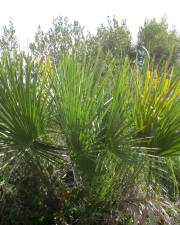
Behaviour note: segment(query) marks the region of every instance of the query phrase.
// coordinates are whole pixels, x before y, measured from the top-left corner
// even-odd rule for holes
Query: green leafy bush
[[[156,70],[147,63],[141,69],[133,67],[127,58],[118,67],[113,60],[107,67],[106,60],[102,60],[100,54],[96,59],[88,57],[80,61],[73,53],[68,55],[55,67],[48,57],[41,59],[28,57],[21,54],[12,56],[5,52],[0,61],[0,149],[1,155],[0,168],[0,180],[3,192],[1,199],[0,211],[2,224],[102,224],[163,223],[171,224],[177,220],[178,213],[175,209],[175,200],[178,195],[179,179],[177,168],[180,153],[179,149],[180,107],[179,101],[180,87],[180,80],[164,73],[158,75]]]

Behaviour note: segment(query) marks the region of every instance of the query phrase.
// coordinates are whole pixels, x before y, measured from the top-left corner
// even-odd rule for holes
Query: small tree
[[[38,30],[35,36],[35,42],[30,44],[30,48],[33,53],[34,54],[40,56],[46,54],[50,55],[56,65],[61,58],[66,54],[75,50],[77,55],[82,47],[82,43],[84,39],[84,35],[83,31],[84,29],[76,20],[72,23],[70,23],[67,17],[63,18],[64,17],[58,17],[53,20],[53,25],[45,34],[39,25]]]
[[[137,46],[139,54],[139,59],[142,60],[144,59],[144,53],[143,46],[147,49],[149,53],[151,58],[154,58],[155,64],[162,64],[162,62],[168,62],[169,65],[174,65],[178,63],[179,62],[180,46],[180,38],[175,29],[169,30],[167,22],[165,18],[163,18],[159,23],[156,19],[146,20],[145,19],[144,25],[139,29],[138,38],[138,42]]]
[[[107,27],[102,24],[97,28],[97,32],[96,35],[89,35],[88,42],[89,49],[95,53],[96,53],[98,48],[101,48],[105,56],[108,53],[110,53],[112,57],[119,58],[121,58],[126,55],[132,56],[131,35],[129,29],[127,28],[126,21],[122,21],[120,25],[118,21],[114,16],[111,20],[108,16],[107,21]]]
[[[12,20],[9,21],[9,26],[6,26],[6,25],[2,27],[2,31],[3,31],[2,35],[0,39],[0,52],[1,52],[6,49],[8,49],[10,53],[11,52],[15,50],[17,50],[18,46],[18,41],[16,35],[16,33]]]

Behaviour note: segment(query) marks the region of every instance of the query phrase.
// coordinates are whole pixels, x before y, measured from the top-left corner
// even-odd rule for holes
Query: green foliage
[[[144,58],[142,46],[144,46],[148,51],[152,59],[153,57],[154,59],[156,64],[160,67],[162,62],[163,63],[167,63],[170,65],[175,65],[179,63],[180,44],[180,40],[179,36],[174,28],[171,30],[168,29],[168,25],[166,19],[163,19],[159,22],[158,23],[155,18],[150,20],[145,20],[144,24],[140,29],[138,35],[138,48],[140,52],[140,58]]]
[[[67,17],[63,18],[64,17],[58,17],[53,20],[52,28],[50,28],[45,34],[39,25],[38,30],[35,36],[35,42],[30,44],[30,48],[33,54],[39,56],[37,57],[41,57],[47,55],[53,60],[53,62],[57,65],[59,61],[60,60],[64,57],[66,53],[74,51],[76,51],[76,54],[80,54],[81,48],[83,47],[84,33],[84,28],[78,23],[80,22],[75,21],[72,23],[70,23]]]
[[[173,218],[176,222],[178,215],[174,204],[179,194],[179,172],[180,140],[179,136],[180,124],[180,81],[174,72],[158,71],[157,66],[145,60],[141,68],[133,64],[129,59],[124,57],[130,47],[130,34],[125,24],[119,25],[115,18],[106,27],[102,26],[98,29],[97,35],[84,42],[83,29],[78,23],[70,24],[67,19],[58,18],[53,22],[53,27],[46,34],[39,28],[35,43],[30,46],[34,56],[28,56],[7,50],[2,53],[0,61],[0,190],[0,224],[7,224],[90,224],[153,224],[164,223],[173,224]],[[83,46],[88,48],[83,54]],[[101,51],[97,51],[98,46],[102,47]],[[165,21],[163,27],[163,33],[165,28]]]
[[[0,202],[0,224],[7,225],[33,225],[31,224],[44,225],[54,224],[56,223],[61,224],[62,219],[65,213],[65,209],[66,193],[65,186],[62,181],[61,177],[64,176],[63,171],[58,165],[58,167],[51,164],[50,163],[45,165],[42,171],[34,165],[26,162],[20,161],[18,167],[14,168],[11,174],[5,184],[1,185]]]
[[[118,21],[114,16],[111,20],[108,16],[107,21],[107,26],[106,26],[102,24],[97,29],[97,31],[96,35],[91,35],[91,33],[87,39],[87,42],[88,50],[91,51],[95,53],[97,52],[98,48],[102,48],[103,53],[107,61],[106,55],[109,54],[111,55],[111,59],[115,57],[118,58],[122,58],[127,55],[131,56],[133,52],[131,40],[131,36],[130,32],[127,27],[126,22],[127,21],[123,21],[120,25]]]
[[[173,72],[170,74],[163,73],[159,75],[156,69],[151,68],[150,69],[148,63],[146,67],[138,75],[135,71],[132,71],[132,95],[131,100],[132,116],[135,121],[136,127],[140,130],[138,134],[139,137],[148,137],[152,139],[148,142],[148,146],[156,148],[154,154],[166,156],[179,155],[180,144],[179,133],[180,121],[179,112],[180,104],[179,100],[180,90],[180,81],[178,77],[176,78],[173,77]]]
[[[0,68],[0,86],[1,84],[0,93],[0,146],[1,156],[5,162],[4,167],[9,163],[13,162],[22,158],[29,160],[29,158],[40,156],[48,157],[50,159],[56,159],[57,148],[41,141],[43,135],[47,132],[48,126],[51,116],[51,100],[50,91],[51,83],[47,82],[48,76],[48,63],[45,67],[41,62],[38,64],[29,57],[23,56],[22,54],[18,55],[15,54],[14,57],[10,57],[6,51],[1,57]]]
[[[180,155],[179,148],[179,129],[180,125],[179,114],[179,79],[165,73],[158,76],[158,72],[146,64],[139,70],[133,68],[127,57],[122,64],[118,72],[113,68],[117,65],[112,61],[107,69],[106,60],[102,60],[101,54],[95,59],[89,57],[80,62],[77,55],[66,55],[56,68],[47,57],[40,60],[37,57],[33,58],[22,55],[15,55],[11,57],[5,52],[1,58],[0,67],[1,81],[0,98],[0,106],[1,110],[0,117],[0,139],[2,182],[7,183],[20,162],[27,164],[32,172],[31,182],[35,182],[36,170],[44,188],[51,193],[54,189],[49,181],[49,177],[45,175],[47,171],[51,174],[54,169],[47,166],[51,161],[71,166],[71,181],[67,181],[70,188],[71,183],[78,189],[82,189],[83,201],[76,207],[68,201],[63,202],[62,212],[69,207],[69,212],[73,217],[72,221],[80,217],[84,222],[83,213],[89,216],[88,224],[94,224],[92,216],[105,222],[110,210],[117,222],[124,220],[124,213],[127,213],[127,221],[136,220],[143,220],[142,215],[143,210],[142,203],[147,210],[153,204],[154,210],[154,217],[161,218],[164,210],[162,196],[166,196],[165,188],[168,188],[170,194],[178,194],[178,177],[172,156]],[[39,202],[43,197],[40,193],[38,184],[36,189],[38,197],[37,203],[41,209],[45,203]],[[136,206],[139,213],[134,213],[131,201],[139,202]],[[69,220],[68,216],[63,214],[59,223]],[[56,210],[50,213],[51,219],[56,218]],[[163,219],[170,221],[169,214],[165,214]],[[151,221],[153,216],[148,212],[147,217]],[[168,202],[167,210],[173,206]],[[17,198],[21,190],[17,189]],[[170,187],[167,187],[167,180],[169,180]],[[107,218],[113,223],[116,221]],[[168,178],[164,179],[168,172]],[[82,202],[87,200],[89,204]],[[48,139],[52,143],[47,143]]]
[[[11,52],[12,52],[16,50],[17,50],[18,46],[18,42],[17,38],[15,34],[16,34],[14,26],[12,20],[9,21],[9,26],[3,26],[2,31],[3,29],[2,37],[1,35],[0,42],[0,52],[2,53],[3,50],[8,49],[10,53]]]
[[[96,65],[90,66],[86,61],[82,64],[73,56],[67,56],[62,63],[56,73],[54,89],[55,103],[57,107],[57,120],[60,126],[61,131],[65,136],[67,148],[74,168],[74,175],[76,184],[84,186],[88,193],[94,193],[97,199],[97,203],[102,201],[108,204],[114,203],[121,212],[126,208],[130,207],[129,213],[132,217],[131,210],[133,209],[127,204],[121,205],[130,199],[137,199],[133,196],[139,196],[141,204],[144,200],[145,209],[152,203],[148,198],[152,199],[155,209],[155,214],[159,212],[159,217],[162,217],[163,207],[163,201],[158,200],[164,193],[164,188],[167,184],[163,181],[163,177],[169,173],[169,184],[174,185],[173,192],[177,190],[177,174],[174,173],[174,169],[163,156],[170,157],[170,156],[179,155],[179,139],[178,130],[180,125],[179,116],[179,79],[170,78],[164,73],[158,76],[157,71],[152,71],[146,66],[141,70],[138,71],[132,68],[128,60],[125,60],[118,74],[113,74],[113,61],[108,70],[104,74],[104,63],[99,63],[98,59]],[[171,221],[167,213],[163,219]],[[158,209],[158,203],[162,207],[160,213]],[[169,205],[168,210],[173,206]],[[137,216],[140,221],[140,214]],[[161,187],[163,191],[159,191]]]
[[[108,16],[107,23],[107,27],[102,24],[97,29],[97,34],[93,35],[89,33],[86,34],[83,27],[76,21],[72,23],[69,22],[68,18],[58,17],[53,21],[52,29],[51,27],[47,32],[43,31],[39,25],[38,30],[35,36],[35,41],[30,44],[30,48],[33,54],[33,55],[37,55],[40,57],[47,55],[52,59],[57,66],[59,61],[68,53],[74,52],[81,60],[84,54],[85,54],[91,58],[93,54],[95,59],[99,48],[101,48],[103,53],[101,57],[110,63],[113,58],[116,58],[118,62],[123,59],[124,56],[128,54],[130,58],[135,58],[135,50],[132,45],[131,40],[131,35],[124,20],[120,25],[116,18],[110,19]],[[109,59],[107,58],[107,54],[109,55]]]
[[[95,59],[99,48],[101,48],[103,53],[102,55],[103,59],[106,59],[106,62],[110,63],[112,59],[116,59],[116,63],[118,66],[127,54],[130,59],[135,60],[137,57],[141,66],[145,57],[145,53],[144,48],[146,48],[150,55],[151,59],[153,59],[160,70],[164,63],[168,67],[174,65],[179,66],[180,40],[179,36],[175,28],[169,30],[167,21],[163,18],[159,23],[156,19],[145,20],[144,25],[139,28],[137,45],[132,43],[131,34],[126,24],[126,20],[119,23],[115,16],[111,19],[109,16],[107,19],[107,25],[101,24],[97,29],[96,34],[86,33],[83,27],[76,21],[70,23],[67,17],[58,17],[54,19],[52,27],[46,32],[43,31],[40,26],[35,36],[35,41],[29,45],[33,54],[40,56],[50,55],[57,66],[59,60],[63,58],[66,53],[72,53],[73,50],[81,59],[85,52],[90,58],[93,54]]]

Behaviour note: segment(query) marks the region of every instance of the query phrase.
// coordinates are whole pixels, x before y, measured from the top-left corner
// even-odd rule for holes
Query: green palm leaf
[[[51,102],[50,95],[50,83],[48,80],[47,65],[43,65],[41,62],[37,63],[30,58],[22,55],[15,55],[11,57],[6,53],[4,53],[0,62],[0,150],[6,157],[10,152],[15,156],[20,154],[25,158],[28,154],[31,156],[42,153],[42,149],[39,145],[39,148],[35,147],[39,138],[45,134],[50,118],[51,113],[50,102]],[[49,154],[49,150],[47,151],[43,148],[43,155]],[[52,151],[51,155],[53,155]]]

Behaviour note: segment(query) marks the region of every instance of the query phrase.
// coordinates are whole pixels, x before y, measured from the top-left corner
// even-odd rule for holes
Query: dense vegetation
[[[86,34],[78,22],[71,23],[66,19],[59,17],[54,21],[51,29],[45,33],[39,27],[35,38],[35,42],[30,45],[29,54],[19,51],[15,31],[11,21],[9,28],[5,26],[0,41],[1,50],[0,63],[0,225],[54,225],[76,224],[103,225],[112,224],[128,225],[135,224],[146,225],[171,224],[178,225],[180,221],[180,204],[179,200],[180,176],[180,100],[179,54],[180,40],[175,30],[169,32],[166,20],[159,22],[153,20],[145,22],[144,27],[140,28],[137,45],[132,45],[130,33],[125,23],[119,24],[115,18],[108,20],[108,26],[101,25],[97,30],[97,35]]]

